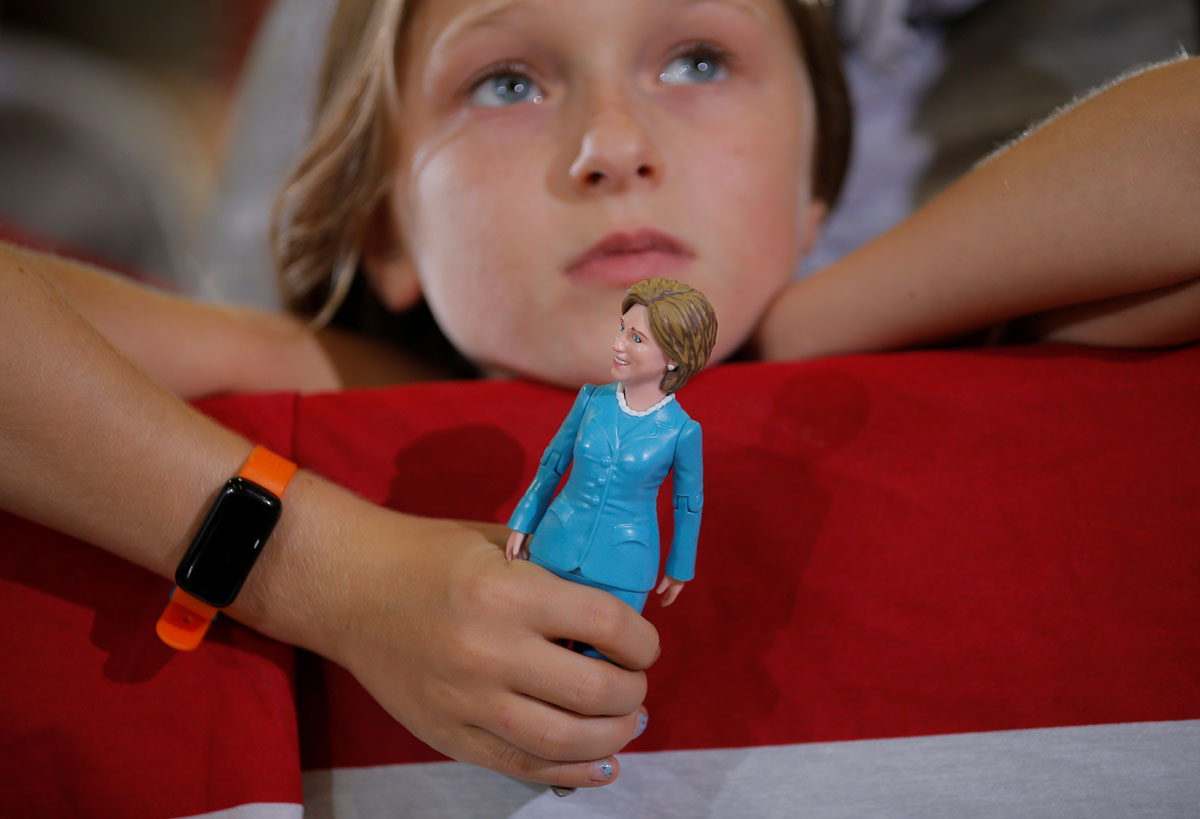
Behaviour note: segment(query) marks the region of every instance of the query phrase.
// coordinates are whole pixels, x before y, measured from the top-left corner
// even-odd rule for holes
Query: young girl
[[[593,352],[611,336],[612,308],[625,288],[642,279],[674,274],[708,295],[723,324],[714,356],[723,359],[745,342],[771,297],[787,282],[845,174],[850,129],[847,96],[832,41],[822,29],[819,3],[773,2],[631,3],[628,10],[595,5],[441,3],[435,4],[341,3],[334,26],[361,41],[360,51],[334,49],[326,66],[314,140],[281,199],[275,242],[287,302],[303,313],[328,315],[347,293],[360,258],[377,297],[393,312],[408,310],[422,297],[455,349],[483,370],[518,373],[572,386],[606,377]],[[593,32],[619,38],[598,47]]]
[[[276,244],[290,301],[311,312],[333,312],[360,266],[382,306],[401,311],[423,300],[456,350],[479,367],[570,384],[603,379],[606,363],[592,352],[610,338],[622,290],[634,281],[662,273],[706,292],[722,320],[714,358],[726,357],[751,337],[835,198],[844,168],[848,122],[844,93],[820,4],[798,0],[344,0],[336,17],[313,144],[282,201]],[[392,513],[302,471],[287,488],[281,522],[229,613],[253,628],[338,661],[416,735],[450,756],[564,788],[608,783],[618,771],[612,756],[644,722],[645,669],[658,653],[654,628],[609,594],[556,579],[531,563],[504,561],[503,533]],[[6,297],[0,311],[0,505],[170,577],[216,488],[243,463],[252,445],[189,409],[180,398],[231,390],[324,389],[432,374],[425,360],[336,333],[312,334],[300,319],[195,304],[148,291],[74,263],[3,246]],[[876,249],[784,292],[760,329],[765,355],[793,356],[900,344],[1087,299],[1100,319],[1076,319],[1061,327],[1097,329],[1091,340],[1143,341],[1121,317],[1172,310],[1171,334],[1147,340],[1178,341],[1195,335],[1196,232],[1182,224],[1196,209],[1196,64],[1186,61],[1137,78],[1087,103],[993,162]],[[541,639],[567,634],[593,645],[620,665],[593,662]],[[155,482],[115,482],[121,474],[155,474]],[[1060,326],[1048,316],[1030,330]]]

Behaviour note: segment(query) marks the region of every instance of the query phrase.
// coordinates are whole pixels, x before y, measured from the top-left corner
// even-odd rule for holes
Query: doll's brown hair
[[[667,357],[677,365],[674,369],[668,369],[659,385],[663,392],[672,393],[683,387],[687,380],[706,365],[716,340],[717,322],[715,312],[704,294],[686,284],[666,278],[654,278],[639,282],[627,290],[621,304],[622,316],[636,303],[645,306],[648,312],[651,332]]]
[[[341,0],[333,17],[319,85],[314,129],[305,151],[277,199],[271,226],[271,248],[285,307],[322,325],[332,317],[351,289],[367,227],[385,198],[394,163],[393,136],[400,121],[396,75],[397,49],[402,28],[412,6],[412,0]],[[838,45],[829,16],[830,0],[781,0],[794,24],[796,37],[813,88],[816,124],[814,143],[812,195],[832,209],[838,198],[848,166],[851,129],[851,107]]]

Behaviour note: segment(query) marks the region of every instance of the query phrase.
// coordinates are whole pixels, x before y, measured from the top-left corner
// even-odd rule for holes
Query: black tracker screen
[[[211,605],[222,607],[232,603],[280,516],[282,504],[273,494],[247,479],[236,477],[226,483],[177,569],[175,582],[185,591]]]

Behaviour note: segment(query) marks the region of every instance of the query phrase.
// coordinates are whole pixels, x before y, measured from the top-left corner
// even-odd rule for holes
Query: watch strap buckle
[[[176,586],[173,590],[168,603],[156,624],[156,632],[162,641],[172,648],[179,650],[193,650],[200,645],[218,611],[217,607],[211,605],[189,594]]]

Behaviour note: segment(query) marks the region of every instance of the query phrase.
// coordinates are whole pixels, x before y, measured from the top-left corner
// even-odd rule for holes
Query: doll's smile
[[[603,238],[569,264],[566,269],[568,277],[575,280],[603,285],[626,287],[644,279],[671,275],[686,266],[695,255],[676,238],[657,230],[644,228],[631,231],[616,231]]]
[[[659,343],[649,331],[650,319],[646,306],[634,303],[621,318],[618,332],[612,341],[611,350],[613,355],[610,374],[613,379],[627,385],[637,384],[644,381],[658,382],[669,363]]]

